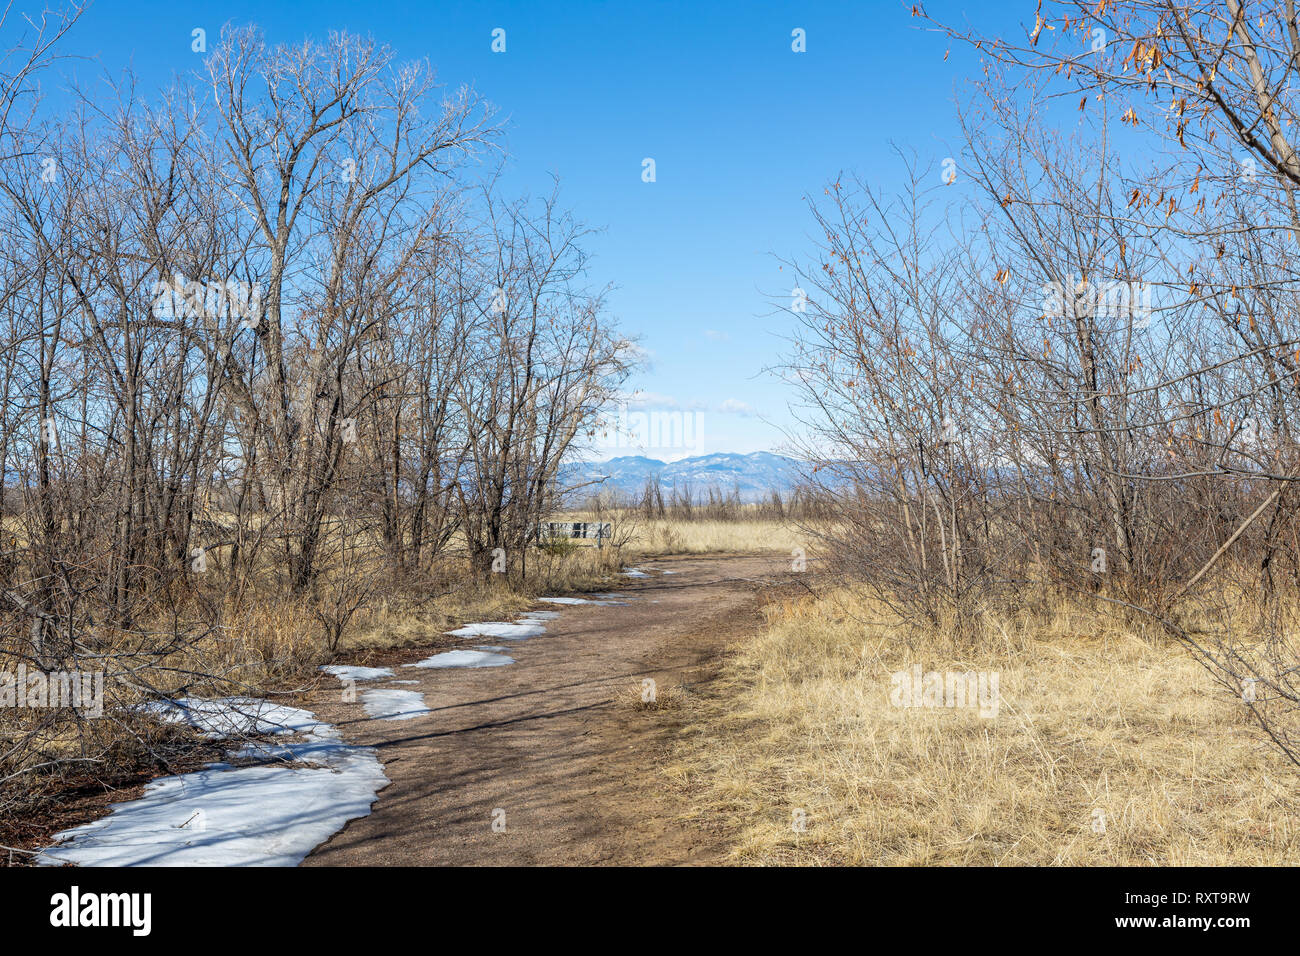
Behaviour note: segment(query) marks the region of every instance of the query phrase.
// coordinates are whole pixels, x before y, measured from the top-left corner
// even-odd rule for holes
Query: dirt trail
[[[476,637],[460,645],[503,644],[517,663],[504,667],[432,670],[394,667],[397,679],[419,681],[403,688],[421,691],[432,713],[406,721],[366,719],[359,697],[366,687],[391,687],[390,680],[358,685],[357,704],[330,703],[325,692],[312,706],[354,742],[376,747],[390,781],[368,817],[355,820],[307,858],[303,865],[679,864],[716,862],[725,849],[716,833],[674,822],[683,806],[664,786],[660,768],[678,725],[671,708],[649,711],[633,706],[644,677],[655,679],[660,695],[681,684],[698,693],[711,677],[725,643],[757,629],[759,593],[764,584],[780,581],[789,562],[779,557],[711,556],[652,560],[646,566],[667,571],[616,586],[631,598],[625,606],[539,606],[562,612],[560,618],[546,622],[546,634],[520,642]],[[492,830],[493,812],[504,810],[504,832]],[[415,662],[422,654],[404,651],[402,661]]]

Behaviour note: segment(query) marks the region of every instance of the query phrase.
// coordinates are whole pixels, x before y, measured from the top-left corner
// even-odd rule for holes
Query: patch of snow
[[[488,637],[511,640],[520,640],[541,635],[546,632],[544,626],[538,623],[483,622],[471,624],[446,633],[452,636],[465,637]]]
[[[503,666],[515,663],[514,659],[506,655],[482,651],[462,649],[439,653],[418,662],[403,666],[435,669],[450,668],[474,668]]]
[[[167,700],[147,702],[140,708],[167,722],[187,724],[209,740],[267,734],[310,733],[320,724],[310,712],[272,703],[264,699],[243,697],[229,697],[213,699],[183,698],[172,701]]]
[[[539,611],[528,612],[524,617],[517,619],[517,622],[541,622],[558,619],[561,615],[556,611]]]
[[[590,598],[562,597],[542,597],[537,600],[549,603],[564,605],[584,605],[613,606],[625,604],[626,602],[611,599],[627,597],[626,595],[613,593],[595,594]]]
[[[394,676],[394,672],[388,667],[375,668],[347,665],[326,665],[319,669],[337,677],[342,681],[350,680],[358,682],[376,680]]]
[[[148,707],[164,719],[186,722],[211,738],[252,732],[301,735],[301,742],[278,745],[266,753],[310,767],[276,764],[240,767],[218,762],[198,772],[156,779],[147,784],[140,799],[112,805],[109,816],[55,835],[59,844],[42,851],[36,861],[43,865],[77,864],[84,866],[293,866],[352,819],[367,815],[378,791],[389,782],[373,749],[345,744],[336,728],[317,719],[312,712],[244,697],[210,700],[184,699]],[[259,753],[257,747],[243,747],[238,757]]]
[[[432,711],[425,705],[424,695],[416,691],[393,689],[373,689],[363,692],[362,701],[366,714],[372,718],[394,721],[414,719]]]
[[[624,568],[621,575],[633,578],[642,578],[650,576],[645,571],[637,568]]]

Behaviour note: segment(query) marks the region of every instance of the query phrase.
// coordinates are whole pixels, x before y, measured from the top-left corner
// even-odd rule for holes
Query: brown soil
[[[518,642],[475,637],[456,646],[503,645],[517,663],[506,667],[438,670],[395,667],[398,680],[418,680],[419,686],[377,681],[357,685],[357,703],[343,703],[337,690],[323,686],[307,704],[356,743],[374,746],[392,783],[381,792],[370,816],[353,821],[305,860],[304,865],[696,864],[720,861],[726,845],[722,833],[680,822],[684,798],[667,784],[660,769],[680,727],[682,695],[706,693],[725,644],[759,629],[760,590],[785,578],[789,560],[778,557],[710,556],[650,560],[647,566],[674,572],[629,580],[616,589],[632,598],[626,606],[538,606],[561,612],[541,636]],[[405,722],[366,718],[360,702],[364,689],[389,686],[421,691],[432,713]],[[642,679],[654,678],[661,707],[640,705]],[[425,655],[410,648],[391,663],[411,663]],[[493,828],[494,811],[504,811],[504,830]]]

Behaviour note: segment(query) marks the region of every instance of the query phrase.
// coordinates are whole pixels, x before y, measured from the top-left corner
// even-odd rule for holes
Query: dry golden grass
[[[619,705],[638,711],[655,711],[676,710],[682,708],[689,697],[686,689],[681,683],[668,686],[659,684],[650,689],[643,681],[629,684],[619,690],[615,698]]]
[[[1239,702],[1226,695],[1183,650],[1102,624],[1084,613],[1060,608],[1053,620],[991,621],[982,652],[960,652],[938,637],[913,639],[914,650],[869,621],[880,616],[860,598],[844,590],[829,600],[769,608],[769,628],[729,659],[716,696],[689,704],[686,742],[670,773],[691,796],[695,817],[723,822],[734,830],[736,862],[760,864],[1011,865],[1268,865],[1300,862],[1300,828],[1296,795],[1300,774],[1263,740]],[[982,719],[976,710],[897,708],[890,703],[891,674],[917,663],[926,671],[998,671],[1002,704],[996,717]],[[805,814],[806,831],[795,832],[798,812]]]
[[[300,677],[322,659],[322,646],[317,627],[304,601],[282,599],[250,603],[227,613],[211,639],[198,642],[168,660],[168,664],[183,672],[225,676],[225,682],[215,681],[198,689],[209,694],[247,693],[251,689],[280,685]]]
[[[678,554],[737,553],[779,552],[789,555],[795,547],[804,546],[802,537],[793,525],[775,521],[706,521],[680,522],[655,520],[644,523],[632,545],[639,545],[648,553]]]
[[[807,548],[807,542],[797,526],[789,522],[755,519],[686,521],[667,519],[645,519],[633,513],[604,514],[600,519],[615,524],[615,537],[627,535],[624,551],[629,558],[654,555],[727,553],[791,553],[795,547]],[[559,516],[554,520],[571,521],[597,521],[595,514],[575,512]]]
[[[550,554],[535,550],[529,554],[529,578],[523,584],[495,575],[485,582],[473,579],[459,561],[449,560],[432,575],[427,589],[408,587],[398,594],[379,588],[357,611],[342,635],[338,651],[420,645],[450,628],[458,627],[468,621],[507,620],[526,611],[541,594],[594,590],[608,586],[623,565],[623,556],[609,549],[579,548],[564,553]],[[297,615],[297,632],[319,635],[319,628],[305,609]],[[274,640],[277,628],[269,628],[263,639]]]

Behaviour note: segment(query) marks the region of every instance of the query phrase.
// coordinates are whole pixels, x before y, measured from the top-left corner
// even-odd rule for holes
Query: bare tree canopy
[[[167,696],[199,681],[238,681],[239,668],[222,663],[239,611],[260,595],[301,597],[313,609],[331,645],[380,583],[427,576],[439,561],[459,556],[486,579],[498,554],[511,580],[527,575],[526,549],[539,519],[558,501],[557,468],[627,377],[633,356],[587,276],[586,228],[560,207],[558,186],[540,201],[502,197],[496,173],[503,144],[491,108],[468,87],[446,88],[426,63],[403,63],[377,42],[341,32],[295,45],[270,45],[256,27],[227,27],[205,60],[202,75],[146,97],[128,76],[107,96],[75,94],[72,112],[44,112],[32,82],[72,17],[49,20],[26,56],[11,51],[0,99],[0,228],[4,233],[0,371],[7,399],[0,414],[1,640],[9,657],[48,670],[93,662],[119,695]],[[58,710],[10,738],[0,772],[20,774],[42,763],[34,756],[80,718]],[[89,735],[78,759],[98,760],[106,741]]]

